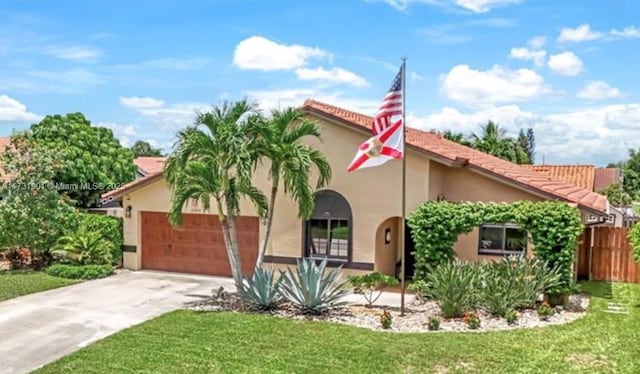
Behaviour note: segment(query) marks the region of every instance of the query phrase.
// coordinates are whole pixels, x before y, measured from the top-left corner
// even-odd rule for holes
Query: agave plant
[[[319,265],[312,259],[297,260],[297,265],[295,269],[295,274],[288,268],[285,272],[281,271],[281,281],[280,292],[286,299],[300,307],[304,312],[313,313],[321,313],[335,306],[345,304],[342,298],[351,292],[343,286],[347,283],[341,280],[341,267],[326,272],[327,259],[323,260]]]
[[[252,277],[248,277],[244,279],[243,289],[240,292],[240,296],[245,300],[262,310],[268,310],[274,308],[281,299],[281,295],[279,293],[281,278],[276,279],[274,270],[270,269],[256,268]]]
[[[113,243],[103,238],[99,232],[95,231],[89,231],[83,228],[72,235],[63,236],[59,238],[51,253],[59,262],[80,265],[104,265],[111,264],[113,248]]]

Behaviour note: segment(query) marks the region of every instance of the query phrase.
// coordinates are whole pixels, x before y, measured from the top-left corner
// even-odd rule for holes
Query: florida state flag
[[[403,86],[405,64],[403,63],[389,91],[386,95],[376,114],[372,123],[372,132],[374,136],[361,144],[357,153],[347,170],[350,172],[363,168],[378,166],[392,159],[400,159],[403,157],[404,145],[404,124],[402,119],[393,120],[403,114]]]
[[[355,157],[348,168],[348,172],[352,172],[359,169],[377,166],[381,165],[392,159],[400,159],[404,156],[402,152],[403,148],[404,134],[402,120],[398,120],[392,126],[388,127],[381,132],[361,144]]]

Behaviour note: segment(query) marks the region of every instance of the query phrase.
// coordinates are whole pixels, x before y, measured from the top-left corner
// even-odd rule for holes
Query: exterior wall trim
[[[350,261],[346,262],[334,261],[328,261],[327,266],[332,267],[336,267],[341,266],[345,269],[350,269],[363,270],[374,271],[374,264],[372,263],[354,262]],[[267,263],[278,264],[295,265],[300,258],[294,257],[280,256],[266,255],[263,262]]]

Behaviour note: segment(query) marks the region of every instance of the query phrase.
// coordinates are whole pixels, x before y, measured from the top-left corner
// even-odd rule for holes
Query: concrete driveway
[[[181,307],[190,301],[198,300],[200,296],[210,295],[212,289],[223,286],[227,289],[234,289],[232,280],[227,278],[182,275],[154,272],[126,272],[105,279],[97,280],[16,298],[0,303],[0,374],[26,373],[123,329]]]

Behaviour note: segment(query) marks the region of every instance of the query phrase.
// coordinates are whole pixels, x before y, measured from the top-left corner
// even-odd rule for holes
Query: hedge
[[[69,279],[80,279],[85,280],[103,278],[113,274],[114,271],[112,265],[77,265],[55,264],[47,267],[46,273],[51,276]]]

